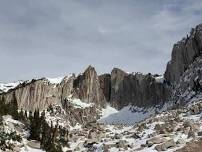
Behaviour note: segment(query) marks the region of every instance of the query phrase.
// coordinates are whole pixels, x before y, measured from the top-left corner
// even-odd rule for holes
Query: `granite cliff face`
[[[46,79],[33,80],[30,82],[25,82],[19,85],[15,88],[8,91],[0,94],[0,98],[5,98],[6,102],[10,102],[12,100],[13,96],[14,95],[15,95],[18,103],[19,108],[21,109],[31,110],[38,109],[42,110],[47,108],[49,105],[56,104],[61,104],[62,101],[67,98],[71,96],[71,98],[78,98],[85,102],[93,103],[98,107],[102,107],[104,106],[106,102],[105,97],[100,87],[98,75],[93,67],[89,66],[85,71],[85,72],[77,77],[73,75],[69,77],[65,77],[59,84],[52,84]]]
[[[93,67],[89,66],[83,73],[77,76],[73,75],[65,78],[58,84],[51,84],[46,78],[23,83],[12,89],[7,92],[1,91],[0,98],[5,98],[7,102],[11,101],[14,95],[16,96],[19,107],[28,110],[40,109],[41,110],[46,108],[51,104],[59,104],[67,98],[77,98],[87,103],[94,103],[97,108],[102,108],[108,103],[117,108],[120,109],[127,105],[131,105],[141,107],[147,107],[162,104],[170,100],[176,101],[179,100],[184,100],[184,97],[190,97],[190,94],[199,94],[202,90],[201,70],[202,34],[202,23],[191,30],[190,35],[180,41],[174,45],[170,63],[169,61],[164,75],[165,81],[159,81],[156,75],[148,74],[144,75],[140,73],[127,73],[115,67],[110,74],[104,74],[99,76]]]
[[[191,30],[190,35],[189,37],[187,34],[187,38],[184,38],[180,41],[174,45],[172,52],[171,60],[172,61],[168,62],[165,74],[165,78],[167,82],[173,84],[177,82],[188,67],[195,59],[197,57],[201,54],[202,50],[202,24],[199,25],[195,27],[197,28]]]
[[[190,35],[185,38],[184,38],[176,44],[174,45],[172,53],[171,61],[167,63],[167,67],[165,73],[165,77],[167,84],[169,84],[172,89],[172,100],[177,103],[181,103],[186,102],[200,94],[202,90],[201,89],[201,84],[202,86],[201,79],[201,70],[202,66],[201,62],[202,44],[202,23],[191,30]]]
[[[121,70],[117,68],[112,70],[111,77],[111,97],[110,101],[114,107],[116,107],[119,109],[130,104],[135,106],[142,107],[147,107],[156,105],[164,103],[169,97],[170,93],[169,89],[165,83],[156,81],[155,77],[150,74],[144,75],[140,73],[130,74],[128,74]]]
[[[31,82],[27,83],[23,83],[19,85],[15,88],[7,92],[0,95],[0,98],[5,98],[6,102],[9,102],[13,100],[14,94],[16,98],[18,103],[19,108],[25,109],[28,110],[39,109],[41,110],[48,107],[50,104],[54,104],[59,98],[59,95],[58,88],[51,84],[46,81],[46,79],[41,79],[37,80],[32,80]]]
[[[99,78],[100,87],[105,97],[106,101],[110,102],[108,101],[110,101],[111,91],[111,75],[109,74],[102,74],[104,75],[100,75]]]
[[[99,106],[103,107],[105,105],[106,101],[104,94],[101,89],[98,76],[96,71],[95,70],[92,66],[89,66],[85,71],[84,73],[80,75],[74,80],[73,87],[73,97],[78,98],[85,102],[90,102],[95,103],[99,108]]]

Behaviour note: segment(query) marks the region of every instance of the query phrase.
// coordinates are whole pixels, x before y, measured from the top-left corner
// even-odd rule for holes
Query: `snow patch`
[[[102,109],[101,118],[100,117],[101,120],[106,118],[111,115],[119,112],[119,111],[109,105],[107,105],[106,108],[104,108]]]
[[[164,82],[164,78],[161,74],[161,76],[155,77],[155,81],[158,83],[163,83]]]
[[[45,78],[52,84],[57,84],[61,83],[64,78],[65,77],[57,77],[55,78]]]
[[[155,107],[151,107],[146,109],[142,108],[136,107],[129,105],[125,107],[124,107],[119,111],[118,111],[112,107],[109,106],[109,104],[106,108],[102,109],[102,115],[100,119],[98,121],[102,123],[109,124],[121,124],[132,125],[145,119],[149,117],[157,112],[161,112],[167,110],[172,105],[168,104],[164,104],[161,108]]]
[[[69,99],[69,103],[70,102],[75,106],[73,107],[80,108],[86,108],[94,106],[93,105],[93,103],[87,103],[83,102],[79,99]]]
[[[110,114],[106,117],[101,118],[99,121],[100,122],[108,124],[126,124],[131,125],[137,122],[144,120],[144,119],[149,117],[150,115],[155,113],[155,110],[151,108],[147,109],[147,111],[141,111],[138,107],[138,111],[134,111],[134,113],[132,108],[137,109],[137,107],[125,106],[127,107],[122,108],[120,111]],[[105,109],[104,111],[109,111]]]
[[[4,91],[2,92],[7,92],[9,90],[14,88],[19,85],[19,84],[23,82],[24,81],[15,81],[17,82],[7,83],[0,83],[0,90]]]

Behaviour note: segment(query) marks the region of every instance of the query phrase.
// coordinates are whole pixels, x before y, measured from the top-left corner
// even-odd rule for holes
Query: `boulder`
[[[160,144],[167,141],[166,140],[166,139],[159,137],[155,137],[146,141],[146,144],[151,145],[156,144]]]
[[[198,141],[194,141],[193,143],[193,141],[189,143],[188,143],[182,148],[175,151],[177,152],[201,152],[202,148],[202,141],[200,140]]]
[[[191,107],[190,110],[191,114],[195,115],[200,113],[200,110],[198,106],[196,105],[195,105]]]
[[[137,133],[133,133],[130,137],[136,139],[140,139],[141,138]]]
[[[198,131],[198,136],[202,136],[202,131],[200,131],[199,133]]]
[[[21,152],[21,151],[20,147],[16,146],[13,148],[13,151],[16,152]]]
[[[176,143],[177,144],[183,144],[187,142],[182,139],[178,139]]]
[[[40,149],[41,147],[40,142],[33,140],[32,141],[28,141],[27,145],[32,148],[35,149]]]
[[[170,140],[169,140],[165,142],[162,144],[156,146],[155,149],[158,151],[165,151],[170,148],[173,147],[177,146],[176,145],[173,139],[172,139]]]
[[[194,131],[189,131],[188,136],[188,138],[195,138],[196,136]]]
[[[116,133],[114,136],[114,139],[121,139],[123,135],[121,134]]]
[[[128,148],[128,144],[126,140],[120,140],[116,143],[117,147],[118,148],[122,148],[127,149]]]

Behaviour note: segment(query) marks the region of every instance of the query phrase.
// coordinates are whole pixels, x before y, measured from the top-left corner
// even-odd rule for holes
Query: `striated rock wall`
[[[73,87],[74,81],[76,78],[76,77],[74,74],[69,77],[65,77],[59,85],[57,86],[59,90],[60,95],[60,99],[61,101],[66,98],[72,95],[72,93],[74,89]]]
[[[186,37],[188,38],[184,38],[180,41],[174,45],[172,52],[171,60],[172,61],[168,62],[167,67],[165,73],[165,78],[167,82],[171,84],[175,84],[177,82],[188,67],[195,59],[197,57],[201,54],[202,50],[202,24],[199,25],[195,27],[197,28],[191,30],[190,34],[191,35]]]
[[[18,104],[19,108],[25,109],[28,110],[39,109],[41,110],[48,107],[49,105],[54,103],[59,100],[59,96],[60,96],[58,89],[58,88],[53,85],[49,83],[44,79],[41,79],[37,80],[33,80],[30,82],[21,84],[14,89],[10,90],[7,92],[0,95],[0,98],[3,98],[3,96],[6,100],[6,102],[9,102],[13,100],[13,94],[15,94]]]
[[[135,106],[142,107],[147,107],[152,106],[163,103],[169,99],[170,95],[170,91],[166,84],[165,83],[157,82],[154,77],[150,74],[144,75],[139,73],[133,74],[128,74],[121,70],[116,68],[112,70],[111,79],[111,97],[110,101],[113,106],[118,108],[119,109],[130,104]]]
[[[171,61],[168,62],[166,70],[164,75],[166,80],[167,84],[169,84],[172,89],[172,96],[171,100],[178,104],[185,103],[189,101],[198,95],[201,94],[202,90],[202,70],[201,72],[202,65],[201,61],[202,61],[201,57],[202,51],[202,24],[200,24],[191,30],[190,35],[183,39],[174,45],[172,52]]]
[[[101,88],[107,102],[108,101],[109,102],[110,101],[111,91],[111,75],[109,74],[102,74],[104,75],[100,75],[99,78],[100,88]]]
[[[95,103],[98,107],[102,107],[106,104],[106,100],[103,92],[100,86],[99,79],[97,73],[93,67],[91,66],[89,66],[85,71],[84,73],[80,75],[74,80],[73,87],[74,88],[73,97],[78,98],[85,102],[90,102]]]
[[[98,76],[94,68],[90,66],[85,70],[85,72],[77,77],[73,75],[69,77],[65,77],[60,84],[52,84],[46,79],[45,78],[37,80],[33,80],[30,82],[26,83],[26,82],[19,85],[15,88],[10,90],[7,92],[0,94],[0,98],[5,98],[7,103],[8,102],[12,101],[13,95],[14,93],[15,95],[20,109],[31,110],[39,109],[40,110],[46,109],[49,105],[54,104],[60,104],[62,100],[70,96],[73,98],[78,98],[85,102],[94,103],[98,107],[102,107],[106,104],[106,100],[104,95],[101,89]]]
[[[174,88],[173,94],[172,96],[173,98],[171,99],[178,103],[185,103],[189,101],[198,95],[200,95],[202,92],[202,56],[200,56],[195,59],[195,60],[187,69],[180,78],[180,79]],[[200,96],[196,98],[198,99],[201,98]]]

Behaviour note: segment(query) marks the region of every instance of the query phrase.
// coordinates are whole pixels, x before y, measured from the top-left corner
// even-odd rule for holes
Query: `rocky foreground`
[[[85,125],[79,130],[72,130],[72,135],[71,142],[69,150],[76,151],[113,151],[143,151],[141,152],[150,151],[186,151],[198,151],[199,147],[201,146],[202,128],[201,114],[202,110],[202,102],[191,105],[187,108],[179,108],[175,110],[171,110],[160,114],[157,114],[137,124],[132,126],[116,125],[107,125],[96,123],[92,123]],[[196,146],[191,146],[193,142]]]
[[[95,151],[100,152],[104,151],[105,152],[128,151],[129,152],[135,151],[144,152],[168,151],[185,152],[195,152],[201,151],[202,143],[202,122],[201,118],[202,114],[202,101],[196,102],[198,103],[193,103],[188,106],[166,111],[159,114],[155,114],[148,118],[134,125],[107,125],[102,123],[96,122],[92,122],[81,125],[78,124],[73,127],[69,128],[69,132],[68,137],[69,141],[67,146],[63,147],[63,151],[70,152],[76,151],[81,152],[93,152]],[[3,118],[4,130],[9,132],[14,131],[23,138],[21,142],[8,140],[8,142],[14,143],[14,151],[38,151],[38,152],[42,151],[40,148],[40,143],[36,141],[31,141],[27,139],[29,134],[25,124],[18,121],[14,120],[9,116],[4,116]],[[47,120],[51,120],[51,114],[47,116]],[[62,126],[62,120],[61,123]]]

